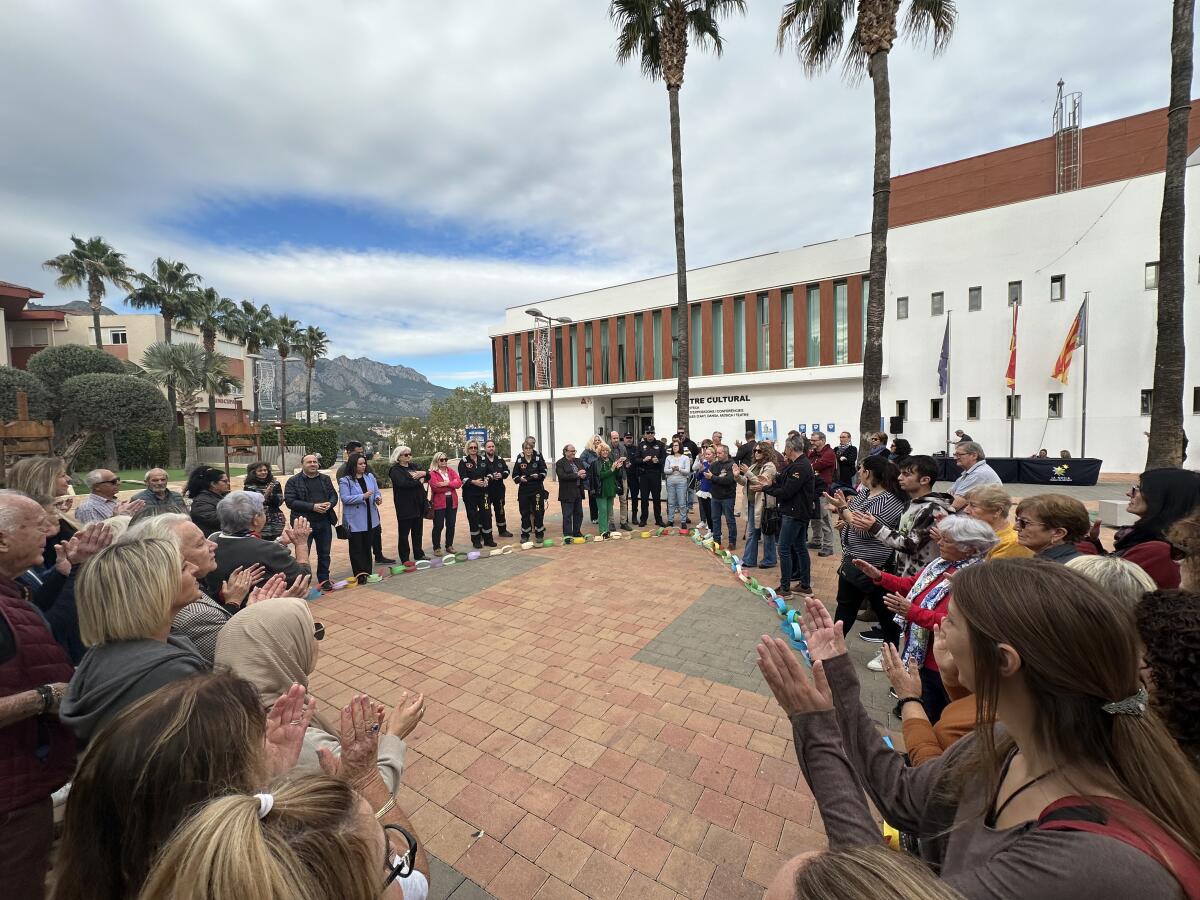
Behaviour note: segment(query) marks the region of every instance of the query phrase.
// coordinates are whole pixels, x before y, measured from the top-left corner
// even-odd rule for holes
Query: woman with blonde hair
[[[987,555],[987,559],[1010,558],[1029,558],[1034,555],[1034,551],[1019,543],[1017,534],[1009,520],[1009,513],[1012,506],[1012,499],[1007,491],[999,484],[986,484],[968,491],[965,495],[967,501],[962,512],[990,525],[995,532],[999,542]]]
[[[448,466],[448,457],[444,452],[438,451],[433,455],[428,475],[428,482],[432,496],[433,520],[432,533],[433,551],[434,555],[440,555],[442,551],[442,539],[444,530],[446,552],[454,554],[454,533],[459,502],[458,491],[463,484],[459,474]]]
[[[961,900],[960,895],[945,885],[925,866],[908,854],[878,846],[809,852],[798,855],[783,865],[763,896],[763,900]]]
[[[208,670],[208,666],[190,640],[170,633],[175,613],[199,596],[194,566],[184,561],[178,543],[164,538],[148,538],[138,541],[112,544],[99,551],[82,566],[76,580],[76,601],[81,639],[90,648],[77,668],[62,703],[60,717],[74,731],[81,744],[86,744],[97,730],[128,705],[168,683]]]
[[[65,463],[57,457],[30,457],[19,460],[6,470],[7,488],[20,491],[30,496],[51,498],[59,523],[57,533],[47,539],[44,553],[44,567],[50,570],[56,563],[55,548],[57,544],[70,540],[82,525],[71,515],[71,485]]]
[[[597,457],[589,469],[590,481],[590,492],[595,501],[598,514],[599,534],[606,536],[614,531],[612,519],[613,503],[617,493],[617,477],[621,459],[615,465],[610,455],[611,449],[607,443],[599,441],[595,445]]]
[[[588,476],[581,484],[581,488],[586,492],[590,521],[594,524],[598,522],[598,497],[596,492],[592,487],[592,471],[594,466],[599,458],[599,446],[602,441],[599,435],[592,435],[584,444],[584,448],[580,453],[578,459],[587,471]]]
[[[1137,564],[1116,556],[1080,555],[1068,561],[1066,565],[1088,577],[1133,609],[1140,603],[1144,595],[1157,589],[1154,580]]]
[[[486,461],[481,457],[479,441],[469,439],[465,448],[465,453],[458,466],[458,471],[462,484],[462,500],[466,509],[472,545],[477,550],[485,546],[496,547],[491,528],[492,518],[488,489],[490,472]]]

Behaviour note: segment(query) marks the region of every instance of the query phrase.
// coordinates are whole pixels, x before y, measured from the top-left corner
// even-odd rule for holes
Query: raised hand
[[[296,765],[303,745],[304,736],[316,707],[315,701],[308,697],[305,687],[294,683],[290,689],[275,702],[267,716],[266,729],[264,735],[264,749],[270,775],[278,775],[288,772]]]
[[[402,739],[408,736],[421,721],[425,712],[424,699],[421,693],[410,699],[409,693],[405,692],[395,709],[387,718],[383,727],[385,733],[393,735]]]
[[[309,536],[312,530],[311,526],[307,518],[301,516],[296,518],[290,527],[290,531],[293,544],[306,544]]]
[[[125,516],[132,516],[144,509],[146,505],[144,500],[131,500],[118,503],[114,511],[114,515]]]
[[[283,596],[303,599],[307,598],[310,588],[313,576],[309,574],[297,576],[294,580],[292,584],[282,595]]]
[[[849,506],[843,494],[839,493],[832,493],[826,492],[824,495],[826,503],[834,510],[839,512]]]
[[[247,605],[251,605],[265,600],[272,599],[286,595],[286,577],[281,571],[273,575],[259,587],[250,592]]]
[[[908,612],[912,605],[911,601],[905,597],[897,593],[889,592],[883,598],[885,605],[890,611],[907,617]]]
[[[882,574],[881,570],[866,561],[859,559],[854,559],[853,564],[869,578],[873,581],[877,581],[881,578]]]
[[[101,522],[78,532],[68,541],[57,544],[55,548],[57,560],[56,566],[62,574],[69,575],[72,566],[79,565],[113,542],[113,532],[109,525]],[[65,572],[61,567],[65,560],[66,566]]]
[[[240,605],[250,591],[251,587],[266,573],[265,567],[260,564],[255,564],[247,568],[239,567],[232,571],[221,587],[221,601],[228,605]]]
[[[352,784],[364,784],[376,775],[377,767],[379,724],[376,709],[370,698],[365,695],[357,695],[341,711],[339,741],[341,748],[339,774]]]
[[[882,660],[884,672],[895,690],[899,701],[908,698],[921,698],[923,689],[919,668],[911,658],[906,663],[902,661],[899,653],[893,645],[885,641],[882,645]]]
[[[808,597],[805,601],[805,612],[801,625],[813,661],[832,659],[847,652],[842,626],[841,622],[835,622],[823,603],[815,597]]]
[[[758,665],[777,702],[787,715],[832,709],[832,694],[826,679],[821,661],[814,662],[812,677],[808,675],[788,644],[782,640],[764,635],[757,647]]]
[[[850,524],[854,527],[865,532],[870,530],[875,524],[877,520],[875,516],[869,513],[858,511],[850,511],[848,515]]]

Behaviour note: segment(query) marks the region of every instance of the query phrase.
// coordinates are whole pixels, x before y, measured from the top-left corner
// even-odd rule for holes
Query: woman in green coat
[[[597,447],[598,456],[589,467],[591,494],[597,498],[599,534],[606,535],[612,532],[610,528],[614,499],[618,494],[619,470],[626,460],[622,457],[614,463],[611,457],[611,448],[606,443],[600,442]]]

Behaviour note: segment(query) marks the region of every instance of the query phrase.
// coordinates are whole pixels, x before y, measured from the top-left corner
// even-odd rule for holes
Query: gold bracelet
[[[395,796],[392,796],[375,814],[375,819],[380,820],[395,807],[396,801]]]

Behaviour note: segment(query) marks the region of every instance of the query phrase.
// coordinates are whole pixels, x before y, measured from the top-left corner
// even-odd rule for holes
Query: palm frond
[[[654,81],[662,78],[661,51],[661,31],[659,21],[662,11],[662,0],[613,0],[610,4],[610,19],[617,28],[616,56],[618,63],[623,65],[636,57],[643,75]]]
[[[794,45],[798,58],[807,74],[812,75],[828,69],[842,51],[847,39],[846,26],[854,11],[854,0],[791,0],[784,5],[777,33],[777,49],[781,52],[789,43]]]
[[[918,46],[922,46],[932,37],[933,53],[937,55],[944,52],[953,34],[957,19],[957,9],[955,0],[909,0],[903,23],[903,32]]]
[[[722,17],[735,13],[746,14],[745,0],[699,0],[693,5],[688,7],[686,17],[688,33],[691,41],[697,48],[704,50],[712,50],[717,57],[721,56],[724,48],[724,42],[720,34],[718,20]]]

